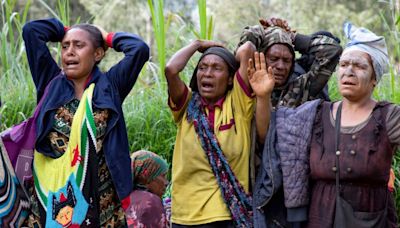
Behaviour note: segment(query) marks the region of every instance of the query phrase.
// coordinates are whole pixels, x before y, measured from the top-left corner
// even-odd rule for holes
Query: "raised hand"
[[[92,24],[94,25],[92,26],[94,26],[98,29],[99,29],[102,35],[104,41],[106,41],[108,34],[108,32],[107,32],[101,27],[97,25]],[[104,48],[105,50],[106,52],[108,48],[108,47],[106,44]]]
[[[222,43],[214,41],[208,40],[199,40],[197,41],[198,45],[199,45],[197,50],[202,53],[206,50],[211,47],[223,47],[224,45]]]
[[[269,67],[267,71],[266,67],[266,63],[264,53],[254,52],[254,64],[252,59],[250,57],[247,70],[249,79],[250,86],[257,97],[263,97],[268,96],[272,93],[275,83],[275,79],[273,74],[272,67]]]
[[[289,26],[287,21],[285,20],[284,19],[271,17],[272,18],[266,19],[259,19],[260,24],[262,25],[264,29],[268,29],[266,28],[273,26],[277,26],[293,34],[296,33],[296,30],[293,29]]]

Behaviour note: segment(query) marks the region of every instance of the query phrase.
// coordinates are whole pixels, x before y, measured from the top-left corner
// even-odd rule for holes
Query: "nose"
[[[274,67],[280,70],[285,68],[285,64],[283,60],[278,60],[275,65]]]
[[[345,76],[351,77],[354,76],[354,72],[353,69],[352,64],[349,64],[348,67],[347,65],[343,71],[343,73],[342,77]]]
[[[67,49],[66,47],[65,54],[68,56],[73,56],[74,54],[74,50],[73,45],[69,45]]]
[[[212,71],[211,67],[209,67],[203,70],[203,76],[208,77],[210,77],[212,75]]]

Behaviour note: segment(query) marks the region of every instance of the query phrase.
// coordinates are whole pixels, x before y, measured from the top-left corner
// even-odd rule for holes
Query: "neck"
[[[90,79],[90,75],[87,76],[82,78],[76,79],[70,79],[73,83],[74,84],[75,96],[77,98],[80,100],[82,96],[85,89],[86,84],[87,84]]]
[[[350,100],[344,97],[342,100],[343,104],[343,109],[345,109],[349,111],[355,111],[359,110],[368,109],[374,106],[376,102],[370,97],[372,96],[368,96],[368,97],[355,101],[354,100]]]

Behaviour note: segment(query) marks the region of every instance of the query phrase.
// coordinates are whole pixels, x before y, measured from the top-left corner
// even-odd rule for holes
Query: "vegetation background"
[[[233,51],[244,26],[257,24],[259,18],[280,17],[286,19],[291,27],[304,34],[310,34],[319,30],[328,30],[342,39],[342,46],[346,43],[342,31],[343,22],[350,21],[359,26],[364,26],[377,33],[385,36],[388,44],[391,63],[390,73],[384,77],[373,95],[378,100],[387,100],[400,105],[400,0],[300,0],[220,0],[216,1],[196,0],[64,0],[2,0],[0,7],[0,96],[2,104],[0,108],[0,132],[32,115],[36,102],[36,92],[30,75],[21,34],[22,26],[26,21],[46,17],[57,17],[66,25],[82,22],[96,23],[109,31],[127,31],[136,33],[143,37],[151,47],[151,58],[143,70],[137,83],[124,104],[125,118],[127,125],[131,151],[146,149],[156,152],[171,162],[176,130],[167,105],[167,91],[163,71],[166,60],[181,47],[196,39],[214,39],[222,42]],[[393,164],[396,176],[395,194],[398,211],[400,216],[400,153],[396,154]],[[100,66],[105,71],[123,56],[110,50]],[[333,100],[339,99],[335,74],[329,82],[330,95]],[[181,76],[188,82],[197,59],[193,58]],[[55,58],[59,59],[59,46],[52,43],[51,48]]]

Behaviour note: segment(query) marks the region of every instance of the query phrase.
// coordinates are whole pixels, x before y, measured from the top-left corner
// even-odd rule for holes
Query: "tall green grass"
[[[33,85],[30,79],[30,74],[24,49],[23,41],[21,36],[22,28],[26,21],[29,8],[31,2],[28,0],[25,6],[21,12],[16,12],[17,0],[11,0],[9,1],[1,1],[0,10],[1,19],[0,42],[0,57],[1,61],[0,70],[0,83],[1,87],[0,92],[0,96],[3,105],[0,110],[0,122],[1,124],[0,129],[6,128],[25,119],[31,115],[36,99]]]
[[[152,17],[152,22],[157,49],[156,56],[151,56],[151,61],[147,63],[133,90],[124,103],[123,107],[128,133],[131,151],[146,149],[153,151],[161,155],[171,162],[176,133],[176,128],[167,104],[167,91],[164,76],[164,69],[167,57],[194,39],[213,39],[213,33],[215,25],[215,19],[207,13],[206,0],[198,0],[199,28],[195,28],[190,22],[183,21],[178,15],[173,12],[165,15],[163,0],[148,0],[148,4]],[[23,9],[16,11],[17,0],[1,1],[0,10],[0,95],[3,105],[0,109],[1,120],[0,131],[31,116],[36,103],[36,95],[25,53],[21,34],[21,30],[26,21],[31,4],[31,0],[27,0]],[[392,66],[390,73],[384,77],[376,89],[374,95],[377,100],[387,100],[400,104],[400,85],[399,74]],[[393,21],[383,21],[388,32],[385,36],[391,45],[390,55],[400,57],[399,45],[400,13],[392,7]],[[75,24],[80,19],[72,19],[68,1],[58,0],[54,11],[48,6],[44,0],[38,0],[47,9],[51,15],[57,17],[66,25],[70,25],[73,20]],[[400,216],[400,153],[396,153],[393,165],[397,178],[395,183],[396,189],[395,195],[398,209]],[[331,98],[336,100],[340,99],[335,75],[329,82]],[[189,79],[196,63],[196,58],[192,58],[181,75],[185,81]],[[144,78],[154,79],[154,82],[144,81]],[[55,57],[58,52],[55,47]]]
[[[164,72],[166,61],[166,54],[165,39],[166,41],[165,32],[164,11],[164,5],[163,0],[155,0],[155,4],[153,4],[153,0],[148,0],[148,3],[149,7],[152,17],[152,21],[157,47],[158,56],[159,70],[159,75],[162,81],[164,77]]]
[[[207,40],[213,40],[214,22],[213,18],[211,15],[208,19],[207,14],[207,1],[205,0],[198,0],[198,9],[199,17],[200,33],[199,33],[195,30],[193,30],[193,32],[199,40],[200,39]]]

